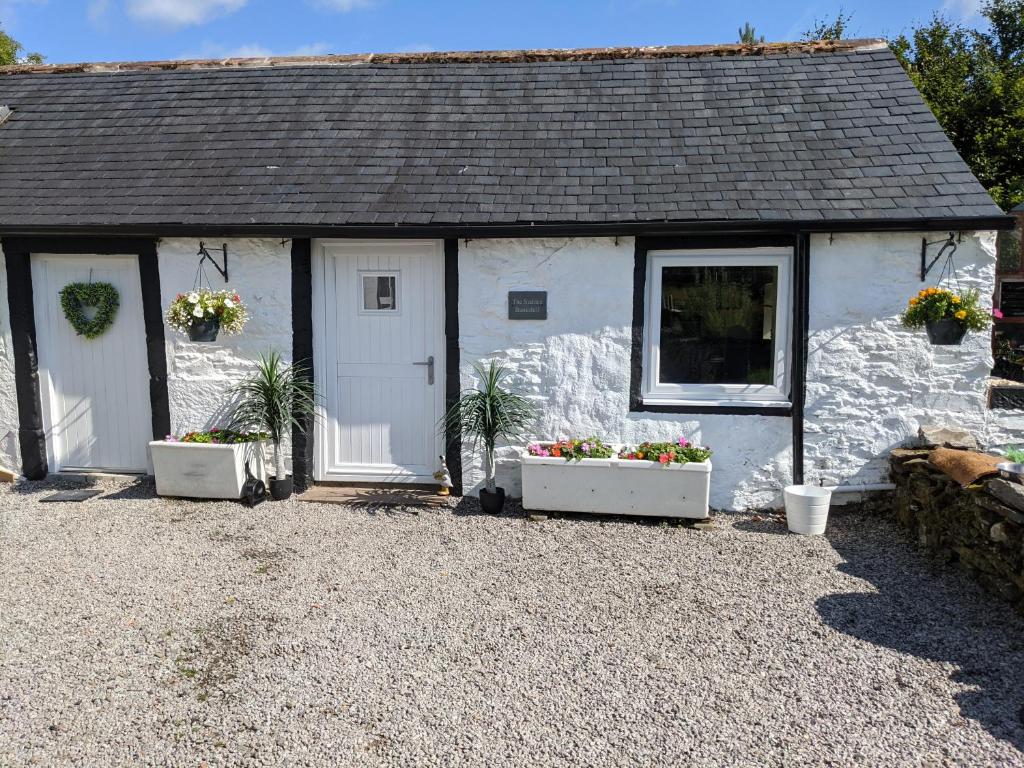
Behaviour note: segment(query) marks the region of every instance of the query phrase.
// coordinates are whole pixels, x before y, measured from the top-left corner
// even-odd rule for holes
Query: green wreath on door
[[[107,331],[114,321],[119,305],[119,293],[112,284],[103,282],[97,283],[71,283],[62,288],[59,294],[62,308],[65,316],[78,335],[91,339],[98,337]],[[95,308],[95,314],[90,318],[84,311],[88,308]]]

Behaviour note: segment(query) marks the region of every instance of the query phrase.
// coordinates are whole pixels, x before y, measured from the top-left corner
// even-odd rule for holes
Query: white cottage
[[[937,279],[939,266],[922,280],[922,269],[952,236],[957,280],[990,298],[993,283],[995,230],[1012,225],[966,167],[883,41],[753,46],[391,55],[17,67],[0,70],[0,103],[11,110],[0,126],[0,229],[6,284],[0,303],[0,457],[30,479],[65,470],[147,471],[147,440],[219,423],[224,390],[247,372],[249,359],[270,348],[311,363],[324,397],[324,420],[293,440],[293,469],[299,484],[311,481],[428,481],[446,449],[457,493],[480,488],[480,459],[436,428],[446,404],[471,382],[472,363],[497,358],[513,369],[513,383],[540,406],[537,438],[598,435],[616,443],[685,436],[715,449],[711,504],[736,509],[777,504],[781,485],[798,482],[870,486],[885,480],[885,454],[927,422],[957,422],[992,444],[1008,440],[987,415],[985,387],[991,361],[987,334],[970,334],[961,346],[937,347],[897,323],[908,298]],[[244,295],[253,317],[241,336],[194,343],[165,326],[164,312],[175,295],[194,286],[201,241],[228,272],[212,280]],[[122,300],[113,326],[94,340],[74,334],[56,296],[63,285],[89,279],[114,283]],[[515,494],[519,465],[509,449],[499,466],[499,481]]]

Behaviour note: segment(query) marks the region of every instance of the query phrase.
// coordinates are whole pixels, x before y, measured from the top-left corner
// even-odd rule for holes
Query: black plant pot
[[[926,323],[926,330],[929,340],[932,345],[960,345],[966,333],[966,327],[958,320],[949,318],[936,321],[931,321]]]
[[[505,500],[505,490],[498,486],[493,493],[485,489],[481,489],[479,493],[480,503],[483,511],[488,514],[499,514],[502,512]]]
[[[269,482],[270,494],[274,500],[279,501],[288,499],[293,494],[293,479],[291,475],[287,475],[285,479],[280,480],[275,477],[270,478]]]
[[[206,320],[195,320],[189,328],[188,334],[191,341],[196,342],[212,342],[216,340],[218,335],[220,324],[219,317]]]

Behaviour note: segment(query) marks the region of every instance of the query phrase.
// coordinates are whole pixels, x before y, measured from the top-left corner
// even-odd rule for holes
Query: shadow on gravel
[[[35,481],[22,480],[11,486],[12,492],[24,496],[35,496],[65,490],[88,489],[97,489],[105,492],[94,498],[115,500],[122,499],[135,499],[156,498],[155,485],[152,477],[140,476],[133,478],[126,478],[116,486],[111,486],[105,478],[88,474],[74,475],[52,475],[43,480]]]
[[[932,661],[951,663],[959,669],[951,678],[968,689],[955,696],[963,716],[975,720],[996,737],[1024,750],[1024,621],[996,597],[986,593],[965,574],[949,566],[930,561],[906,540],[906,533],[889,520],[873,516],[853,522],[832,521],[826,537],[845,562],[838,567],[843,572],[871,583],[878,591],[873,594],[856,593],[829,595],[815,603],[823,622],[837,630],[867,642]],[[895,685],[909,685],[897,676]]]

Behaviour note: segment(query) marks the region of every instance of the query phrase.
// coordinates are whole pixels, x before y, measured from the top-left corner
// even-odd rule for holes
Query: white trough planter
[[[245,478],[245,461],[249,462],[250,470],[255,477],[267,482],[264,455],[266,442],[255,442],[232,444],[213,444],[153,441],[149,443],[158,495],[191,498],[240,499]]]
[[[567,461],[563,458],[533,456],[524,454],[522,467],[523,507],[528,510],[573,512],[703,519],[708,517],[711,462],[661,465],[657,462],[617,459],[587,459]]]

